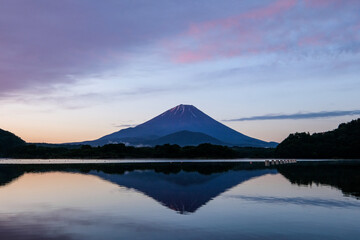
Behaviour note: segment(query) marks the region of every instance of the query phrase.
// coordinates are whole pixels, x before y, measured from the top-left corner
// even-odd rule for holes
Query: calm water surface
[[[360,162],[353,161],[343,162],[300,162],[293,164],[265,167],[262,162],[244,163],[187,163],[117,164],[5,165],[0,165],[0,239],[352,239],[359,239],[360,232]]]

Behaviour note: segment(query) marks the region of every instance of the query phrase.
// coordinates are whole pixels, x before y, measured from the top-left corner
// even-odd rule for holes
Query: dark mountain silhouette
[[[226,126],[210,117],[192,105],[179,105],[144,123],[132,128],[128,128],[105,136],[99,139],[92,141],[82,142],[82,144],[97,145],[102,145],[112,143],[128,143],[134,145],[146,144],[157,139],[176,132],[187,131],[202,133],[210,136],[227,145],[261,147],[275,147],[276,143],[271,142],[271,143],[249,137]]]
[[[207,143],[209,143],[215,145],[227,145],[217,139],[210,136],[206,134],[198,132],[194,132],[183,130],[185,131],[181,131],[167,135],[165,136],[149,142],[150,145],[157,145],[172,144],[176,144],[180,146],[196,146],[200,144]]]
[[[280,143],[276,149],[276,153],[278,157],[307,158],[352,158],[356,159],[360,158],[360,119],[349,122],[340,124],[338,128],[334,130],[322,133],[316,133],[312,134],[306,133],[300,133],[290,134],[284,141]]]
[[[0,157],[2,156],[6,156],[12,152],[14,148],[19,147],[17,146],[25,145],[25,141],[24,141],[20,138],[14,134],[10,132],[0,129]]]

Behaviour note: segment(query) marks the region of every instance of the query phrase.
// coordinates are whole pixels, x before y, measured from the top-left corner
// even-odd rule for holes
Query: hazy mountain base
[[[274,153],[274,149],[268,148],[231,148],[224,146],[208,144],[203,144],[196,146],[191,146],[181,147],[177,145],[171,145],[167,144],[154,147],[140,147],[126,146],[123,144],[110,144],[100,147],[92,147],[88,145],[83,145],[78,148],[54,147],[47,147],[32,145],[20,146],[7,156],[13,158],[23,158],[34,159],[38,158],[55,159],[69,158],[92,159],[112,159],[157,158],[190,159],[230,159],[250,157],[251,158],[262,158],[271,157]]]

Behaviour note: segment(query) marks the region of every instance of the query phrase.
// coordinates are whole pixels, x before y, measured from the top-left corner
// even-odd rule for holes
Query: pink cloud
[[[187,33],[188,35],[196,37],[197,35],[201,35],[218,27],[227,28],[231,28],[235,26],[239,26],[241,23],[241,21],[257,20],[261,20],[267,18],[273,17],[284,12],[285,12],[295,6],[298,0],[277,0],[277,1],[265,7],[260,8],[249,11],[236,16],[230,17],[228,18],[205,22],[198,24],[191,24]]]
[[[354,27],[355,32],[356,31],[360,31],[360,23],[357,23]]]
[[[316,46],[323,45],[329,42],[330,41],[326,40],[324,36],[318,34],[318,35],[309,36],[305,36],[299,39],[298,44],[300,47],[305,46]]]
[[[205,60],[209,58],[209,56],[205,53],[197,52],[197,53],[189,51],[187,52],[181,52],[178,56],[177,54],[176,59],[175,61],[179,63],[184,63],[195,62]]]
[[[277,0],[266,6],[250,10],[237,15],[221,19],[190,24],[188,29],[179,35],[172,41],[168,41],[162,46],[169,51],[171,60],[176,63],[190,63],[211,60],[219,58],[228,58],[252,54],[258,54],[289,51],[296,50],[304,51],[315,48],[326,51],[332,49],[351,44],[356,38],[356,32],[352,26],[348,24],[346,19],[334,21],[334,11],[338,11],[338,7],[327,7],[326,10],[310,7],[307,0],[304,0],[306,4],[299,4],[303,1],[297,0]],[[312,3],[318,6],[327,6],[327,4],[335,3],[339,0],[330,0],[328,1],[316,0]],[[351,5],[343,6],[349,10],[354,8]],[[356,10],[352,12],[356,15]],[[360,7],[358,3],[356,6]]]
[[[321,7],[330,5],[334,3],[339,2],[339,0],[304,0],[305,4],[310,7]]]
[[[168,40],[163,46],[171,51],[172,60],[177,63],[189,63],[207,60],[218,57],[232,57],[247,53],[252,54],[264,51],[282,50],[284,46],[279,47],[279,43],[269,47],[264,45],[265,38],[263,24],[253,24],[277,17],[287,12],[296,5],[297,0],[278,0],[264,7],[248,11],[238,15],[223,19],[219,19],[195,24],[191,24],[188,30],[180,35],[181,41],[176,41],[171,44]]]
[[[304,0],[306,6],[309,7],[327,7],[337,5],[350,5],[357,4],[360,2],[357,0]]]
[[[241,18],[246,19],[262,19],[274,16],[282,13],[290,9],[296,5],[298,1],[296,0],[279,0],[274,3],[269,5],[269,6],[251,11],[242,15]]]

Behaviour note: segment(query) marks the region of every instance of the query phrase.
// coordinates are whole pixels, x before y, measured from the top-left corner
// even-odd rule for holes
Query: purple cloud
[[[221,1],[210,0],[192,1],[179,0],[173,1],[161,0],[153,2],[142,0],[133,1],[127,0],[123,1],[71,0],[56,1],[40,0],[33,1],[23,0],[0,0],[0,98],[6,98],[10,93],[25,89],[41,93],[56,90],[59,85],[77,82],[78,77],[94,74],[111,69],[120,69],[137,56],[145,49],[152,46],[161,47],[170,53],[164,57],[170,57],[175,63],[189,63],[252,54],[307,50],[320,52],[359,51],[359,34],[360,18],[358,13],[360,9],[359,1],[346,1],[332,0],[328,1],[288,0],[242,1],[233,0]]]
[[[136,48],[146,45],[159,38],[170,34],[185,25],[185,21],[178,21],[179,14],[185,14],[186,9],[179,4],[171,3],[167,1],[159,1],[155,4],[145,1],[111,1],[101,2],[92,0],[86,1],[54,1],[40,0],[30,1],[18,1],[0,1],[0,86],[1,84],[0,95],[13,90],[27,88],[41,88],[60,83],[70,83],[75,80],[71,76],[94,73],[107,69],[117,67],[127,61],[137,49]],[[175,12],[178,6],[178,13]]]

